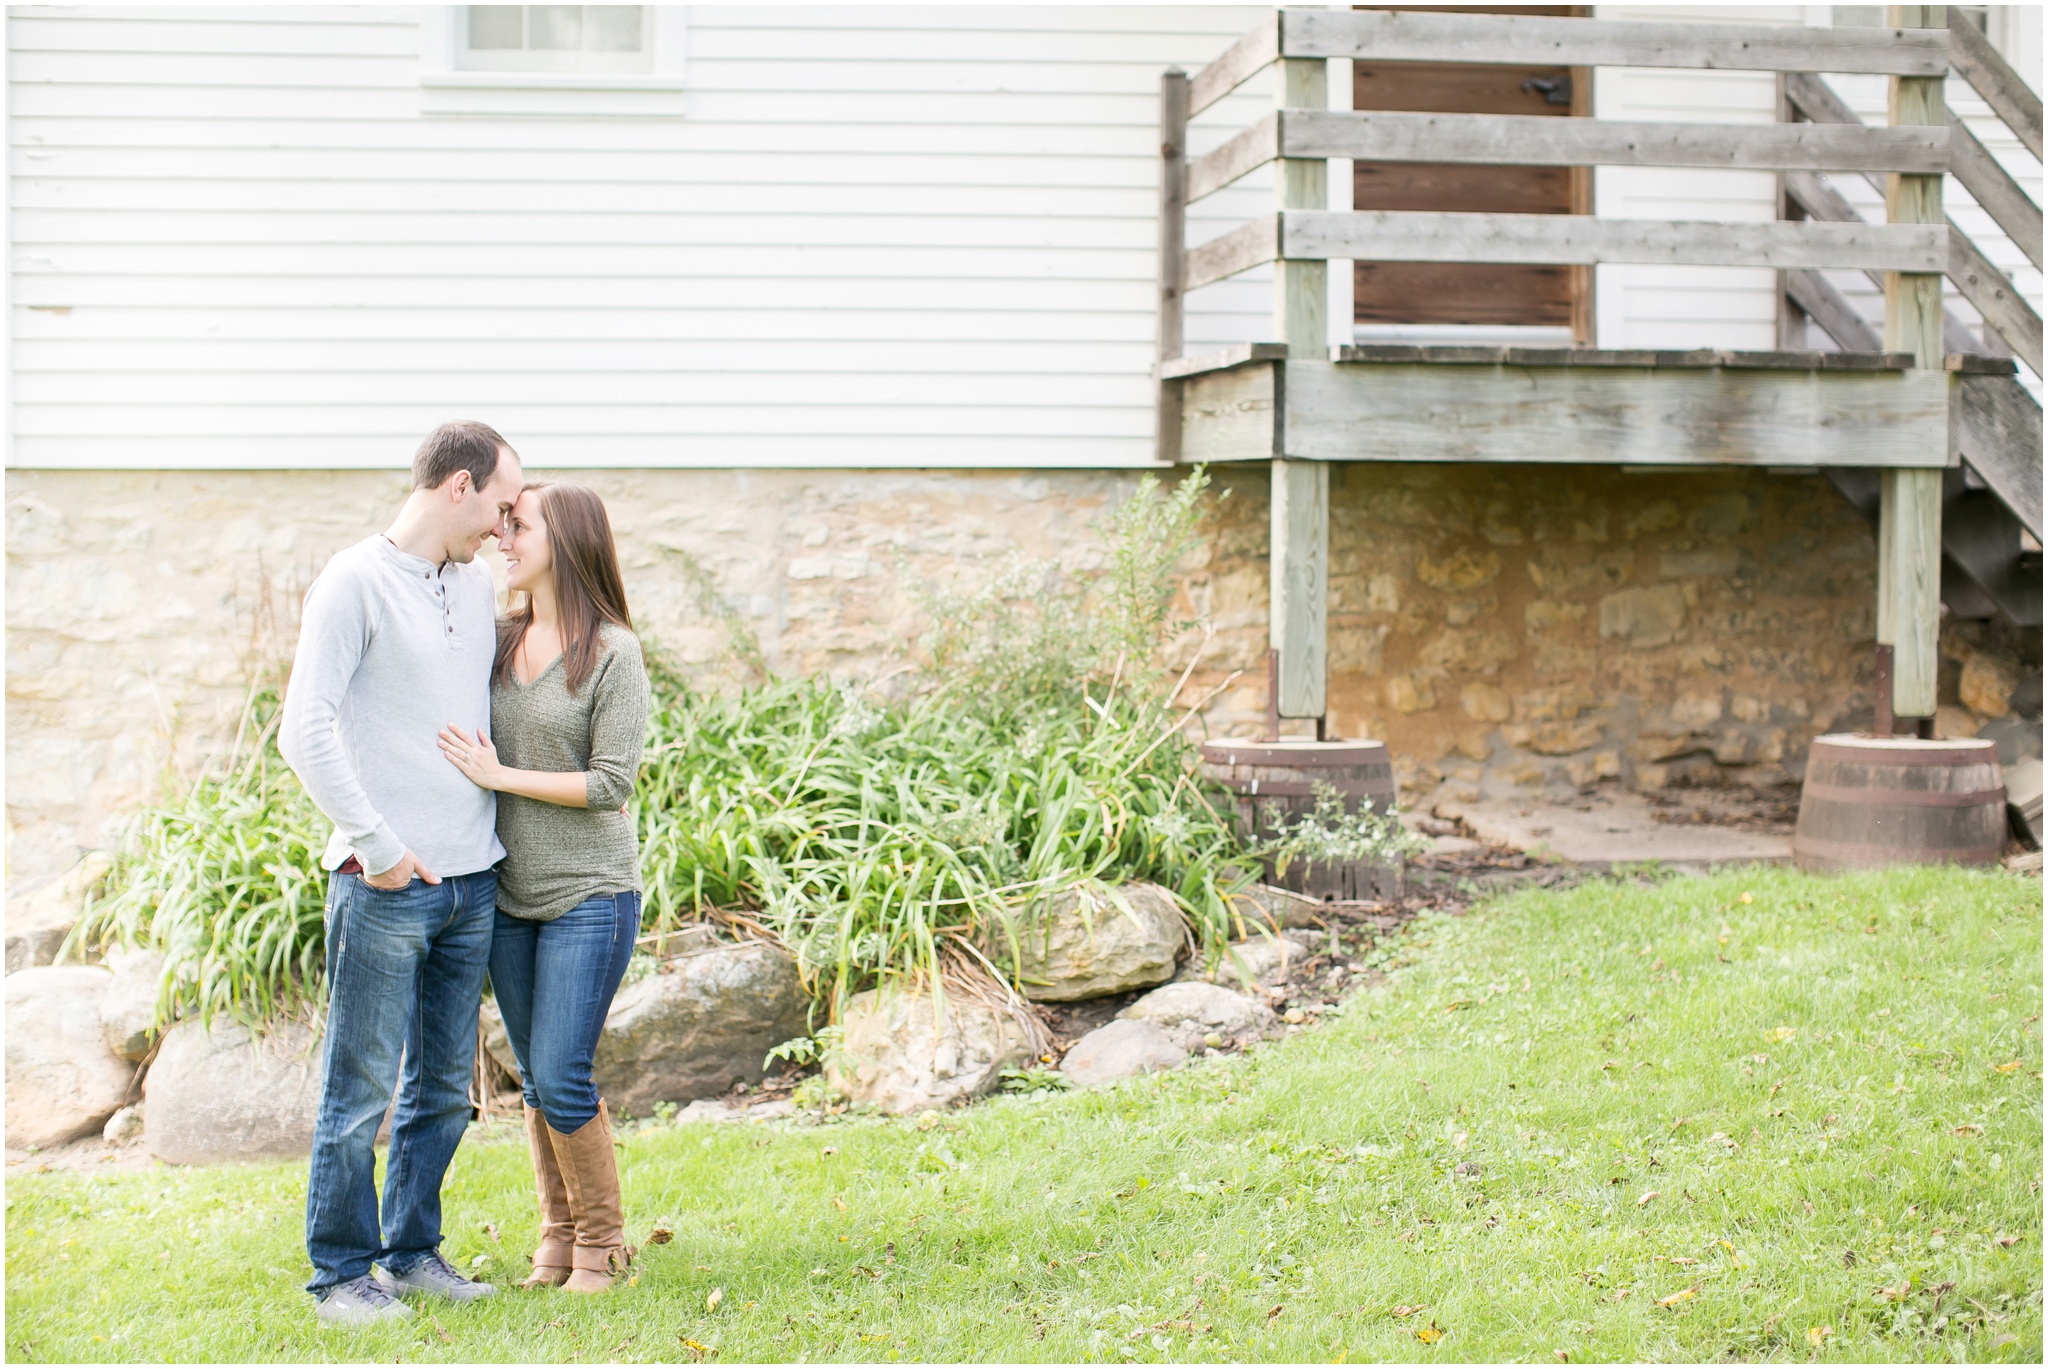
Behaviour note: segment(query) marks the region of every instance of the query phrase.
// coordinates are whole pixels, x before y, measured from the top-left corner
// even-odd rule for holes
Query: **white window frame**
[[[420,83],[424,113],[505,117],[564,115],[574,117],[641,117],[683,114],[682,95],[686,88],[686,8],[675,6],[645,6],[653,70],[644,72],[467,70],[456,68],[457,54],[466,50],[467,6],[431,6],[422,11]]]

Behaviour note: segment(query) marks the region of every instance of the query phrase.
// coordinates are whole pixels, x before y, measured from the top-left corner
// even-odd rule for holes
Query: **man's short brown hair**
[[[438,489],[459,470],[467,470],[471,475],[474,486],[480,488],[489,481],[497,468],[500,450],[511,451],[509,445],[495,430],[480,422],[456,421],[443,424],[428,435],[414,455],[412,471],[414,489]]]

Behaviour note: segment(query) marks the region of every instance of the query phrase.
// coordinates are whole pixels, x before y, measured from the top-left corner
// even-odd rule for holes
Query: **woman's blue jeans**
[[[489,963],[493,989],[519,1069],[525,1102],[540,1111],[557,1134],[572,1134],[598,1114],[598,1094],[592,1077],[595,1048],[638,935],[641,898],[635,891],[593,896],[554,920],[539,922],[497,913]]]

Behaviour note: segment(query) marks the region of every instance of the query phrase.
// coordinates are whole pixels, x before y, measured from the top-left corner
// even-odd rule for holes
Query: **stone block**
[[[1481,681],[1468,684],[1462,688],[1459,695],[1461,707],[1467,716],[1482,721],[1496,722],[1505,721],[1512,716],[1512,702],[1506,692],[1497,685]],[[1483,754],[1474,759],[1484,759]]]
[[[256,1159],[304,1157],[310,1153],[322,1090],[322,1055],[319,1038],[304,1024],[284,1023],[265,1035],[253,1035],[245,1026],[216,1017],[210,1030],[191,1018],[169,1028],[144,1081],[145,1138],[150,1156],[168,1163],[203,1164]]]
[[[125,1101],[135,1068],[107,1049],[100,1024],[99,1001],[113,975],[100,967],[45,966],[23,969],[5,977],[5,1067],[6,1143],[11,1148],[46,1147],[96,1133]]]
[[[1725,577],[1734,575],[1738,565],[1738,553],[1733,546],[1719,546],[1702,550],[1666,551],[1659,554],[1659,576],[1665,580]]]
[[[1598,722],[1588,719],[1532,724],[1517,724],[1503,730],[1503,735],[1513,744],[1541,755],[1561,756],[1581,751],[1600,743],[1604,737],[1604,730]]]
[[[1178,955],[1187,942],[1186,926],[1177,903],[1162,888],[1135,882],[1112,890],[1090,888],[1064,891],[1034,908],[1014,909],[1016,945],[992,927],[984,949],[998,966],[1014,969],[1025,996],[1035,1001],[1064,1002],[1097,998],[1164,983],[1174,976]]]
[[[1187,1060],[1189,1052],[1169,1039],[1165,1032],[1149,1022],[1114,1021],[1085,1035],[1063,1056],[1060,1067],[1072,1085],[1083,1088],[1099,1087],[1144,1073],[1176,1069]]]
[[[1973,652],[1963,662],[1958,688],[1962,703],[1981,718],[1992,719],[2004,717],[2011,711],[2011,700],[2019,680],[2018,671],[2009,660],[1984,652]]]
[[[942,1015],[929,995],[889,989],[865,991],[849,999],[842,1020],[841,1048],[826,1070],[831,1083],[855,1102],[900,1115],[945,1106],[994,1091],[1003,1070],[1020,1066],[1030,1057],[1025,1027],[1011,1014],[958,994],[946,994]]]
[[[613,1003],[597,1045],[594,1074],[600,1093],[623,1115],[648,1116],[659,1102],[681,1103],[727,1093],[735,1083],[755,1083],[764,1077],[768,1050],[808,1031],[810,996],[803,988],[793,956],[779,947],[760,942],[718,943],[664,960],[656,970],[621,988]]]
[[[19,970],[50,964],[82,914],[86,898],[98,888],[112,868],[112,856],[103,850],[88,853],[63,874],[30,893],[6,900],[5,972],[10,975]],[[10,778],[15,769],[9,765]]]
[[[1530,632],[1540,632],[1571,626],[1585,619],[1588,613],[1588,606],[1583,603],[1539,599],[1529,602],[1524,608],[1524,625]]]
[[[1240,1047],[1275,1031],[1278,1019],[1264,1003],[1220,985],[1198,982],[1177,982],[1153,991],[1117,1014],[1120,1019],[1152,1024],[1179,1048],[1191,1051],[1202,1048],[1210,1036],[1218,1037],[1226,1046]]]
[[[1718,691],[1683,693],[1675,700],[1670,709],[1670,717],[1675,724],[1688,729],[1697,730],[1720,720],[1723,715],[1722,697]]]
[[[1646,648],[1664,645],[1675,639],[1685,622],[1686,602],[1683,591],[1675,584],[1630,588],[1605,596],[1599,602],[1599,632],[1603,639],[1618,638],[1632,648]]]
[[[1501,562],[1497,552],[1466,547],[1459,547],[1440,557],[1425,556],[1416,563],[1416,577],[1424,584],[1436,589],[1453,592],[1469,591],[1491,582],[1500,574]]]
[[[1418,677],[1404,674],[1393,677],[1387,684],[1388,705],[1398,713],[1408,714],[1435,709],[1437,704],[1432,681],[1426,676]]]
[[[137,1063],[144,1059],[157,1038],[156,1013],[165,962],[163,953],[154,949],[139,948],[109,953],[106,963],[114,975],[101,996],[99,1009],[106,1045],[118,1056]]]
[[[1583,787],[1597,783],[1602,780],[1619,778],[1621,774],[1621,759],[1619,753],[1612,749],[1604,749],[1585,756],[1574,757],[1566,761],[1566,771],[1573,784]]]

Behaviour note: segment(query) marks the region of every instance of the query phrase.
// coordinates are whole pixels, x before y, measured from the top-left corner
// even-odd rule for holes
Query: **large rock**
[[[1085,1088],[1104,1085],[1143,1073],[1176,1069],[1188,1059],[1188,1051],[1175,1044],[1155,1024],[1120,1019],[1086,1034],[1067,1053],[1061,1063],[1062,1071],[1072,1085]]]
[[[50,964],[82,914],[85,901],[112,868],[112,857],[106,852],[90,852],[62,876],[21,897],[6,899],[5,973],[11,975],[20,970]]]
[[[659,1102],[683,1103],[727,1093],[735,1083],[761,1081],[768,1050],[808,1031],[809,995],[804,991],[793,957],[781,948],[760,942],[710,944],[661,962],[657,970],[623,987],[615,999],[597,1047],[594,1074],[599,1091],[616,1113],[649,1116]]]
[[[144,1082],[144,1135],[150,1156],[171,1163],[200,1164],[234,1160],[298,1157],[309,1155],[321,1096],[322,1065],[319,1040],[310,1028],[293,1021],[259,1037],[241,1025],[216,1017],[210,1030],[190,1018],[169,1027]]]
[[[156,1010],[165,958],[160,951],[139,948],[110,953],[106,960],[114,975],[100,998],[99,1012],[106,1044],[116,1055],[133,1062],[143,1061],[157,1037]]]
[[[1226,1047],[1241,1047],[1274,1031],[1279,1023],[1270,1009],[1252,998],[1219,985],[1196,981],[1171,983],[1144,996],[1117,1014],[1120,1019],[1152,1024],[1177,1046],[1190,1051],[1203,1047],[1213,1035]]]
[[[1178,980],[1218,983],[1231,987],[1276,986],[1285,982],[1314,952],[1307,937],[1297,932],[1274,937],[1256,936],[1229,944],[1226,953],[1211,966],[1197,958],[1180,972]]]
[[[96,1133],[125,1101],[135,1069],[107,1048],[100,1021],[100,999],[113,975],[98,967],[29,967],[5,978],[5,1140],[11,1148],[46,1147]]]
[[[1033,910],[1017,912],[1018,978],[1026,997],[1037,1001],[1060,1002],[1096,998],[1163,983],[1173,977],[1178,955],[1187,938],[1181,911],[1164,889],[1136,882],[1111,891],[1083,888],[1058,894]],[[998,964],[1009,965],[1012,951],[1008,938],[992,932],[989,946]]]
[[[892,1115],[916,1112],[987,1093],[998,1087],[1001,1071],[1023,1064],[1031,1054],[1023,1025],[1012,1015],[952,993],[945,997],[943,1020],[938,1018],[930,995],[870,990],[854,996],[847,1004],[840,1047],[828,1065],[829,1082],[856,1103],[871,1104]]]

